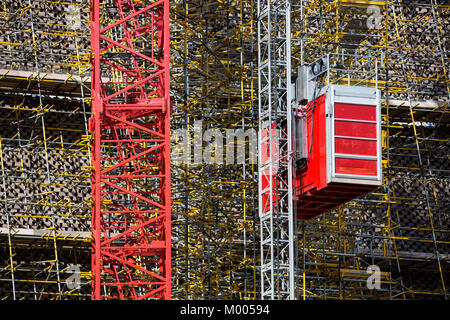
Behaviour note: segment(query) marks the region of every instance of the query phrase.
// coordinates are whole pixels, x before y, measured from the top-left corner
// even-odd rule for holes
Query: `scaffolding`
[[[256,130],[257,125],[255,81],[256,77],[255,10],[253,1],[184,1],[172,1],[172,28],[171,39],[173,54],[171,87],[174,94],[174,112],[171,123],[173,131],[179,129],[186,131],[185,139],[189,140],[192,150],[184,160],[172,164],[173,242],[174,298],[183,299],[250,299],[258,297],[257,286],[258,232],[256,211],[257,207],[257,182],[256,164],[250,164],[248,151],[242,164],[235,162],[206,164],[196,150],[205,129],[218,129],[224,137],[226,129]],[[237,148],[239,143],[233,140],[227,147]]]
[[[0,75],[1,115],[0,152],[1,174],[1,244],[0,299],[72,299],[87,298],[89,294],[90,275],[89,258],[91,237],[90,228],[90,175],[89,142],[87,127],[89,96],[89,30],[84,25],[89,19],[88,4],[84,1],[61,2],[56,1],[1,1]],[[67,285],[74,276],[77,284]]]
[[[379,87],[382,91],[383,166],[384,184],[378,190],[311,221],[299,223],[298,240],[297,297],[301,299],[387,299],[448,298],[448,246],[449,242],[448,179],[448,113],[449,93],[447,72],[448,60],[444,45],[449,23],[449,7],[434,1],[423,2],[407,1],[294,1],[293,17],[296,28],[293,32],[293,65],[310,62],[327,55],[342,56],[329,66],[338,70],[331,72],[330,83],[355,83]],[[368,289],[367,281],[371,273],[366,270],[374,265],[379,267],[382,281],[380,290]],[[356,57],[369,52],[379,62],[368,65]],[[377,74],[376,79],[365,77],[371,71]]]

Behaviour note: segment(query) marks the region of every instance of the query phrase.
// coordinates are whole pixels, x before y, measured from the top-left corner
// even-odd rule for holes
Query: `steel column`
[[[93,174],[92,179],[93,210],[92,217],[93,246],[92,257],[92,299],[171,299],[171,262],[170,158],[170,126],[169,21],[169,1],[108,0],[103,2],[92,0],[91,7],[92,83],[92,116],[89,123],[90,130],[93,134],[92,153]]]
[[[261,242],[261,299],[295,299],[295,285],[294,260],[295,254],[293,200],[292,162],[291,101],[291,67],[290,0],[258,0],[258,92],[259,114],[259,144],[260,148],[259,171],[259,207]]]

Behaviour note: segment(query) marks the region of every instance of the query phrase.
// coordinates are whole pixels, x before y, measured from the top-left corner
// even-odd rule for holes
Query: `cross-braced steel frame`
[[[92,256],[93,281],[92,299],[171,299],[171,268],[170,233],[171,229],[170,190],[170,123],[169,66],[169,0],[154,1],[114,0],[103,2],[92,0],[91,18],[92,68],[92,116],[89,127],[94,136],[92,150],[93,176],[92,181],[93,204],[92,227],[94,240]]]
[[[261,299],[294,299],[294,257],[295,253],[294,230],[295,219],[293,213],[292,164],[291,157],[292,153],[291,124],[291,70],[290,9],[290,0],[267,0],[258,2],[258,71],[259,135],[260,156],[259,163],[259,207],[261,243]]]

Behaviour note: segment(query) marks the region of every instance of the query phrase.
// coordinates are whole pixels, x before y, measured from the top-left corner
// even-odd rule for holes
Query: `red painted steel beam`
[[[92,115],[88,126],[93,134],[92,153],[93,172],[92,177],[92,231],[94,240],[92,250],[92,300],[106,299],[171,299],[171,249],[170,170],[170,115],[169,22],[169,1],[112,0],[105,2],[91,0],[92,94]]]

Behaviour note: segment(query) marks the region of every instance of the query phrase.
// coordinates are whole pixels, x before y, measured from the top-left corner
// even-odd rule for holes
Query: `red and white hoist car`
[[[298,140],[304,147],[301,152],[304,166],[296,166],[296,187],[295,198],[298,219],[309,219],[326,212],[351,200],[359,197],[379,187],[382,182],[381,153],[381,134],[380,91],[374,88],[350,86],[330,85],[319,97],[308,103],[303,117],[295,120],[303,124],[295,126],[303,130],[293,138]]]
[[[294,191],[294,207],[298,219],[307,220],[329,211],[341,205],[376,189],[382,184],[380,90],[370,87],[335,85],[329,85],[317,90],[310,78],[316,65],[299,69],[295,90],[295,100],[293,104],[293,141]],[[272,201],[276,202],[276,190],[279,186],[276,179],[272,181],[274,191]],[[263,199],[263,206],[268,208],[267,199]],[[268,130],[262,129],[262,135],[267,134]]]

